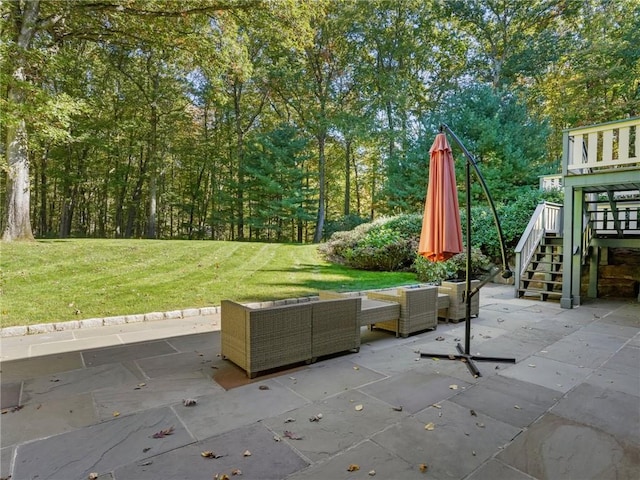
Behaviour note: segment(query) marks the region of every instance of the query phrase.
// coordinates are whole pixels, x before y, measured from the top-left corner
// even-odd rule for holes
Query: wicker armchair
[[[466,282],[452,282],[444,281],[438,288],[438,293],[448,295],[449,299],[449,303],[447,307],[439,307],[438,316],[446,321],[452,321],[457,322],[466,318],[466,304],[464,299],[464,295],[466,288]],[[479,313],[479,301],[480,295],[479,292],[471,298],[471,315],[476,317]],[[475,288],[481,283],[477,280],[471,280],[471,289]]]
[[[397,302],[400,306],[400,315],[397,327],[395,322],[390,322],[376,323],[376,328],[388,329],[394,331],[402,337],[406,337],[411,334],[420,331],[437,328],[437,306],[438,302],[437,295],[438,289],[434,286],[419,286],[421,287],[403,288],[399,288],[394,291],[370,292],[366,295],[373,300],[381,300],[391,302]]]

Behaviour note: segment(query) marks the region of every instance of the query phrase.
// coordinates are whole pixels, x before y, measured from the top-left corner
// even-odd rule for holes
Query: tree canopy
[[[2,148],[1,225],[4,241],[68,236],[235,239],[318,242],[326,235],[325,222],[420,211],[425,197],[429,149],[440,122],[448,123],[477,158],[497,201],[510,201],[527,189],[536,188],[538,174],[559,171],[562,129],[639,115],[640,105],[640,4],[634,0],[464,0],[175,0],[10,0],[0,4],[0,87]]]

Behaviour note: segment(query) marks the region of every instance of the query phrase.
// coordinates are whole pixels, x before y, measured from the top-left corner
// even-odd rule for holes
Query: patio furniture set
[[[437,329],[438,317],[446,321],[458,321],[465,318],[465,306],[463,298],[466,283],[444,282],[441,286],[421,285],[374,291],[342,293],[322,290],[316,298],[298,302],[264,306],[260,304],[245,305],[224,299],[221,304],[221,355],[246,371],[248,377],[254,378],[258,373],[302,362],[313,363],[320,357],[347,351],[359,351],[361,328],[366,327],[387,330],[404,337],[417,332]],[[478,315],[479,295],[475,295],[471,315]]]

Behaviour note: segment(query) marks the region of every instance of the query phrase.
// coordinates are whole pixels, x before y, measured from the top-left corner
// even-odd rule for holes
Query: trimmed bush
[[[381,218],[369,223],[363,224],[348,232],[337,232],[333,234],[329,241],[319,246],[319,251],[330,261],[359,269],[379,271],[407,271],[412,269],[421,228],[422,218],[419,214],[409,214],[393,217]]]

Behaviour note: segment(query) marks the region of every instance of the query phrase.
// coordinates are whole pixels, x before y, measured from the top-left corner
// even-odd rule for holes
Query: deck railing
[[[597,207],[597,210],[590,212],[590,219],[591,226],[597,235],[640,235],[640,203],[632,203],[625,205],[620,205],[615,212],[606,206]]]
[[[562,205],[548,202],[543,202],[538,205],[515,250],[515,279],[516,295],[520,284],[520,280],[526,269],[538,246],[544,237],[544,235],[549,233],[558,234],[562,231]]]
[[[640,166],[640,116],[630,119],[591,126],[569,129],[564,132],[563,165],[563,174],[567,175],[598,172],[604,170],[626,167],[635,167]]]

